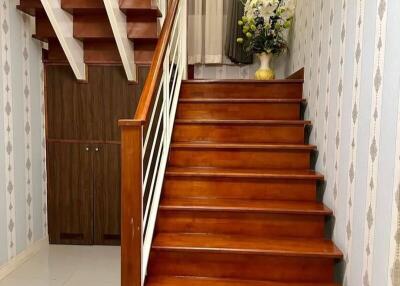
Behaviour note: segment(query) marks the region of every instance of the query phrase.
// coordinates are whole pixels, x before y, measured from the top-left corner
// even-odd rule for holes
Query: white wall
[[[255,56],[253,64],[249,65],[224,64],[218,65],[195,65],[194,74],[194,79],[254,79],[256,70],[258,69],[260,64],[259,60]],[[272,67],[274,68],[276,75],[277,79],[285,78],[287,71],[288,66],[286,64],[290,55],[287,54],[273,59]]]
[[[326,175],[326,185],[324,201],[335,212],[335,222],[333,236],[336,243],[344,253],[346,262],[344,266],[345,285],[356,286],[367,286],[400,285],[400,222],[399,218],[400,196],[399,186],[400,166],[400,133],[399,128],[400,62],[398,52],[400,48],[400,39],[397,35],[400,27],[400,2],[395,0],[299,0],[292,37],[291,53],[287,63],[288,74],[304,66],[306,77],[303,96],[309,101],[306,116],[312,120],[314,125],[310,143],[318,145],[319,155],[316,169]]]
[[[1,67],[0,88],[0,267],[27,248],[33,243],[47,236],[46,199],[46,182],[44,138],[43,98],[43,67],[41,61],[41,44],[31,38],[31,19],[26,16],[25,21],[21,13],[16,10],[16,0],[0,0],[0,63]]]

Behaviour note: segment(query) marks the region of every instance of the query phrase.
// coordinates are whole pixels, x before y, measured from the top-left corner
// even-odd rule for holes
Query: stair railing
[[[168,10],[153,58],[134,119],[120,121],[121,133],[121,154],[122,158],[121,183],[121,206],[122,210],[121,225],[121,286],[136,286],[143,285],[147,269],[157,214],[167,161],[178,100],[182,79],[186,79],[187,69],[187,0],[169,0]]]

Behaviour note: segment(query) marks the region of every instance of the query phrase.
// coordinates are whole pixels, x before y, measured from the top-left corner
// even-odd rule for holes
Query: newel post
[[[121,286],[141,286],[142,280],[142,275],[143,235],[142,223],[143,219],[142,192],[142,152],[143,128],[141,124],[133,120],[121,120],[119,123],[121,130]]]

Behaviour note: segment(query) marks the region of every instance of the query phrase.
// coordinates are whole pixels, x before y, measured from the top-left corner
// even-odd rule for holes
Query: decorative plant
[[[237,42],[244,45],[244,49],[249,53],[255,53],[259,58],[261,64],[255,75],[258,80],[270,80],[275,78],[275,73],[270,67],[270,62],[273,55],[280,55],[288,49],[287,36],[293,20],[295,9],[295,0],[249,0],[243,2],[244,8],[244,16],[237,22],[242,28],[244,36],[237,39]]]
[[[237,42],[244,45],[245,50],[250,53],[262,53],[264,52],[268,54],[279,55],[286,51],[288,47],[287,40],[287,35],[292,23],[295,7],[294,0],[248,0],[243,3],[245,7],[245,12],[243,17],[238,23],[242,28],[244,36],[237,39]]]

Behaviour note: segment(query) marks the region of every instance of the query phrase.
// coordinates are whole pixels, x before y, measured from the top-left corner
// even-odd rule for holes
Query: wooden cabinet
[[[48,172],[49,230],[50,242],[54,244],[82,244],[119,245],[120,239],[120,144],[90,144],[55,142],[49,142],[47,147],[48,157]]]
[[[48,209],[50,242],[54,244],[91,244],[112,245],[119,244],[120,238],[120,133],[117,120],[133,117],[142,87],[148,71],[148,67],[139,67],[139,84],[129,84],[122,66],[89,66],[89,81],[85,83],[78,83],[69,66],[55,65],[46,65],[46,116],[48,183]]]
[[[93,180],[92,155],[90,148],[87,144],[55,143],[47,143],[48,171],[48,217],[50,242],[62,244],[93,244]]]

